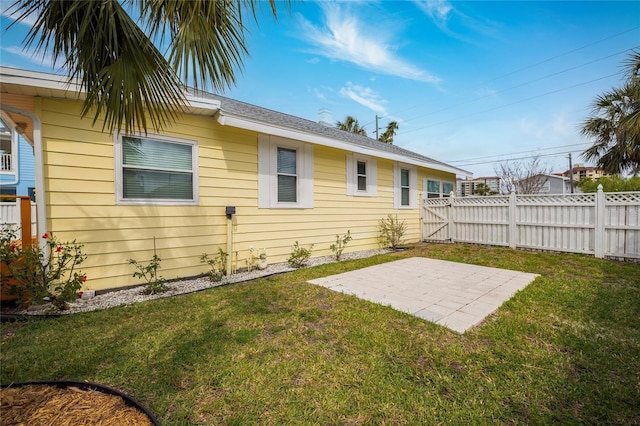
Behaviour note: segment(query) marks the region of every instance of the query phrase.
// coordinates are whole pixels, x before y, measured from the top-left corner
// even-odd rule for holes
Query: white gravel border
[[[296,270],[286,262],[270,264],[263,270],[255,269],[249,272],[243,272],[224,277],[221,281],[213,282],[206,276],[193,279],[180,280],[167,283],[169,290],[162,293],[151,295],[141,294],[145,287],[144,285],[132,288],[101,294],[89,299],[80,299],[69,304],[69,309],[61,311],[47,309],[34,311],[23,311],[22,314],[33,315],[41,315],[46,313],[69,314],[105,309],[117,306],[129,305],[149,300],[194,292],[223,285],[251,280],[265,276]],[[391,252],[389,249],[373,249],[342,254],[341,261],[360,259]],[[309,267],[336,262],[335,255],[311,258],[305,267]]]

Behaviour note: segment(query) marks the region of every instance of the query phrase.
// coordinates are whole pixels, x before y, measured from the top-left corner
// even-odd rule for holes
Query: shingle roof
[[[221,105],[221,112],[239,116],[267,124],[278,126],[320,136],[379,151],[403,156],[417,160],[457,169],[470,174],[466,171],[434,159],[394,145],[381,142],[365,136],[345,131],[302,118],[253,105],[215,94],[198,92],[197,96],[219,101]]]

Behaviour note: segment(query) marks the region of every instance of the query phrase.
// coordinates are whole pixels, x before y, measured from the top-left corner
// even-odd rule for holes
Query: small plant
[[[200,258],[201,263],[205,263],[209,265],[211,269],[208,274],[210,278],[210,280],[216,282],[221,280],[223,276],[227,274],[227,262],[228,254],[220,248],[218,248],[218,255],[213,258],[209,257],[209,255],[205,253]]]
[[[83,246],[75,241],[63,243],[59,242],[51,233],[46,233],[41,237],[47,242],[45,251],[37,245],[23,248],[16,238],[16,229],[5,224],[0,232],[0,262],[3,270],[2,277],[3,286],[11,280],[14,284],[9,290],[19,298],[23,306],[27,306],[33,303],[40,304],[47,299],[51,301],[54,306],[62,310],[67,308],[67,303],[76,299],[78,292],[88,277],[76,268],[86,259],[86,255],[81,251]]]
[[[290,266],[295,268],[299,268],[305,266],[309,259],[311,255],[313,244],[307,249],[300,246],[297,240],[292,247],[292,250],[290,256],[287,261]]]
[[[156,294],[164,292],[168,290],[165,279],[157,275],[157,272],[160,267],[161,259],[154,253],[153,257],[147,265],[140,264],[139,262],[134,259],[129,259],[128,262],[138,270],[133,273],[133,277],[144,279],[147,283],[145,288],[142,293],[145,294]]]
[[[349,229],[346,234],[341,237],[338,233],[336,236],[336,243],[331,245],[330,248],[334,253],[337,261],[340,260],[344,249],[348,242],[352,240]]]
[[[407,228],[405,220],[399,221],[396,214],[395,218],[394,216],[390,214],[384,219],[380,219],[379,224],[379,241],[384,246],[388,246],[395,250],[402,244],[402,237],[405,235]]]

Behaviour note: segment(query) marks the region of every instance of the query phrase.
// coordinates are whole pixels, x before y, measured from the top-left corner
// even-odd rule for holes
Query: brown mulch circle
[[[14,387],[5,387],[0,389],[0,426],[19,425],[54,425],[59,426],[94,425],[153,426],[154,424],[147,415],[136,408],[126,404],[121,396],[104,393],[93,389],[84,389],[74,386],[64,388],[48,385],[39,384]]]

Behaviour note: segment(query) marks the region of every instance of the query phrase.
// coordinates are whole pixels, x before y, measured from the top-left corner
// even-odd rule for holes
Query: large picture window
[[[159,203],[174,204],[193,204],[197,203],[197,181],[196,176],[197,145],[193,142],[157,137],[121,136],[116,142],[117,174],[116,178],[118,197],[119,202],[136,204]]]

